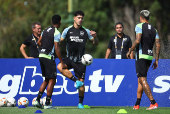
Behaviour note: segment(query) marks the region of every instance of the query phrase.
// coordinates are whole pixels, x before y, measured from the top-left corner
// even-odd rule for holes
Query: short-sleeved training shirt
[[[151,24],[147,23],[139,23],[141,24],[137,24],[135,28],[135,30],[136,34],[141,33],[142,35],[141,40],[139,45],[136,49],[136,59],[143,59],[152,60],[153,58],[153,51],[152,51],[154,43],[155,43],[155,39],[159,39],[158,33],[157,31]]]
[[[61,34],[60,33],[57,29],[56,27],[51,26],[47,28],[42,32],[41,36],[42,34],[41,45],[41,49],[42,47],[40,54],[52,55],[56,55],[55,54],[54,48],[55,50],[54,42],[60,42],[60,38]]]
[[[129,50],[130,47],[131,49],[132,44],[131,39],[128,35],[122,34],[124,35],[120,38],[116,35],[118,34],[115,35],[111,37],[108,45],[108,49],[111,49],[111,58],[115,59],[116,54],[115,43],[115,39],[116,41],[115,37],[117,37],[117,41],[116,46],[117,44],[117,50],[121,50],[122,42],[124,37],[123,47],[122,52],[122,59],[127,59],[126,54]]]
[[[87,39],[91,39],[93,38],[90,34],[90,30],[89,30],[84,27],[78,28],[78,29],[73,26],[71,26],[69,27],[64,29],[63,33],[62,33],[61,37],[67,40],[67,48],[66,46],[67,52],[67,57],[68,57],[75,62],[80,62],[81,60],[82,55],[84,55],[85,51],[85,45],[87,41]]]
[[[30,55],[30,57],[38,58],[39,54],[39,46],[37,49],[37,44],[38,38],[32,34],[33,35],[28,36],[25,40],[23,44],[29,47]]]

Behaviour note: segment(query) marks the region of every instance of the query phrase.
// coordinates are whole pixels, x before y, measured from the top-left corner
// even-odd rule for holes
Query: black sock
[[[75,82],[77,81],[77,78],[74,76],[73,75],[70,79]]]
[[[155,104],[156,102],[154,99],[149,101],[152,103],[150,104]]]
[[[37,102],[38,100],[40,103],[40,99],[43,94],[44,93],[39,91],[37,98]]]
[[[46,99],[46,103],[44,104],[49,105],[50,105],[50,102],[51,96],[47,96]]]
[[[82,105],[84,97],[85,96],[81,97],[83,96],[79,96],[79,103],[81,103]]]
[[[141,98],[137,98],[137,100],[135,104],[135,106],[140,105]]]

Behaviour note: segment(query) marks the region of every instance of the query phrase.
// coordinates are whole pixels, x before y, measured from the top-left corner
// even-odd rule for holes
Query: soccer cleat
[[[83,86],[84,83],[82,81],[78,81],[77,79],[76,84],[76,89],[78,89],[82,86]]]
[[[84,109],[84,107],[80,102],[78,105],[79,110],[80,109]]]
[[[158,104],[156,102],[155,104],[151,104],[149,108],[145,109],[147,110],[151,110],[156,109],[158,108]]]
[[[36,100],[34,103],[34,105],[38,108],[43,108],[43,107],[40,103],[40,102]]]
[[[53,106],[49,105],[46,105],[45,103],[44,108],[45,109],[53,109]]]
[[[140,106],[138,105],[137,105],[133,107],[134,110],[138,110]]]

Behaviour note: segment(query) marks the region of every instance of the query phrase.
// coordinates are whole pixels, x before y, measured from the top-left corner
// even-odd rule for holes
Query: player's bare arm
[[[60,40],[60,42],[64,41],[64,38],[61,37]]]
[[[64,68],[67,66],[63,63],[63,61],[61,55],[59,46],[59,42],[54,42],[55,47],[55,51],[61,63],[63,69]]]
[[[131,59],[135,58],[133,56],[133,51],[131,51],[130,58]],[[129,49],[130,51],[130,48]]]
[[[127,54],[126,55],[129,60],[130,56],[130,55],[133,50],[138,46],[141,40],[142,35],[143,34],[139,33],[136,35],[136,39],[132,46],[129,50]]]
[[[90,33],[93,37],[91,40],[93,43],[93,44],[97,46],[99,43],[99,41],[97,37],[97,33],[96,32],[91,30]]]
[[[155,55],[156,59],[155,57],[155,62],[153,63],[152,68],[155,69],[158,67],[158,63],[160,50],[160,44],[159,39],[156,39],[155,43],[156,45],[156,57]]]
[[[111,52],[111,49],[107,49],[105,57],[105,59],[109,59],[108,58]]]

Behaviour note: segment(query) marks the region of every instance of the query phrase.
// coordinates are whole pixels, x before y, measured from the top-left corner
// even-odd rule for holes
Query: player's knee
[[[45,78],[44,82],[47,83],[49,82],[49,79],[47,78]]]
[[[62,70],[61,63],[60,63],[57,65],[57,69],[61,72]]]
[[[84,79],[80,78],[78,78],[78,80],[84,82]]]

